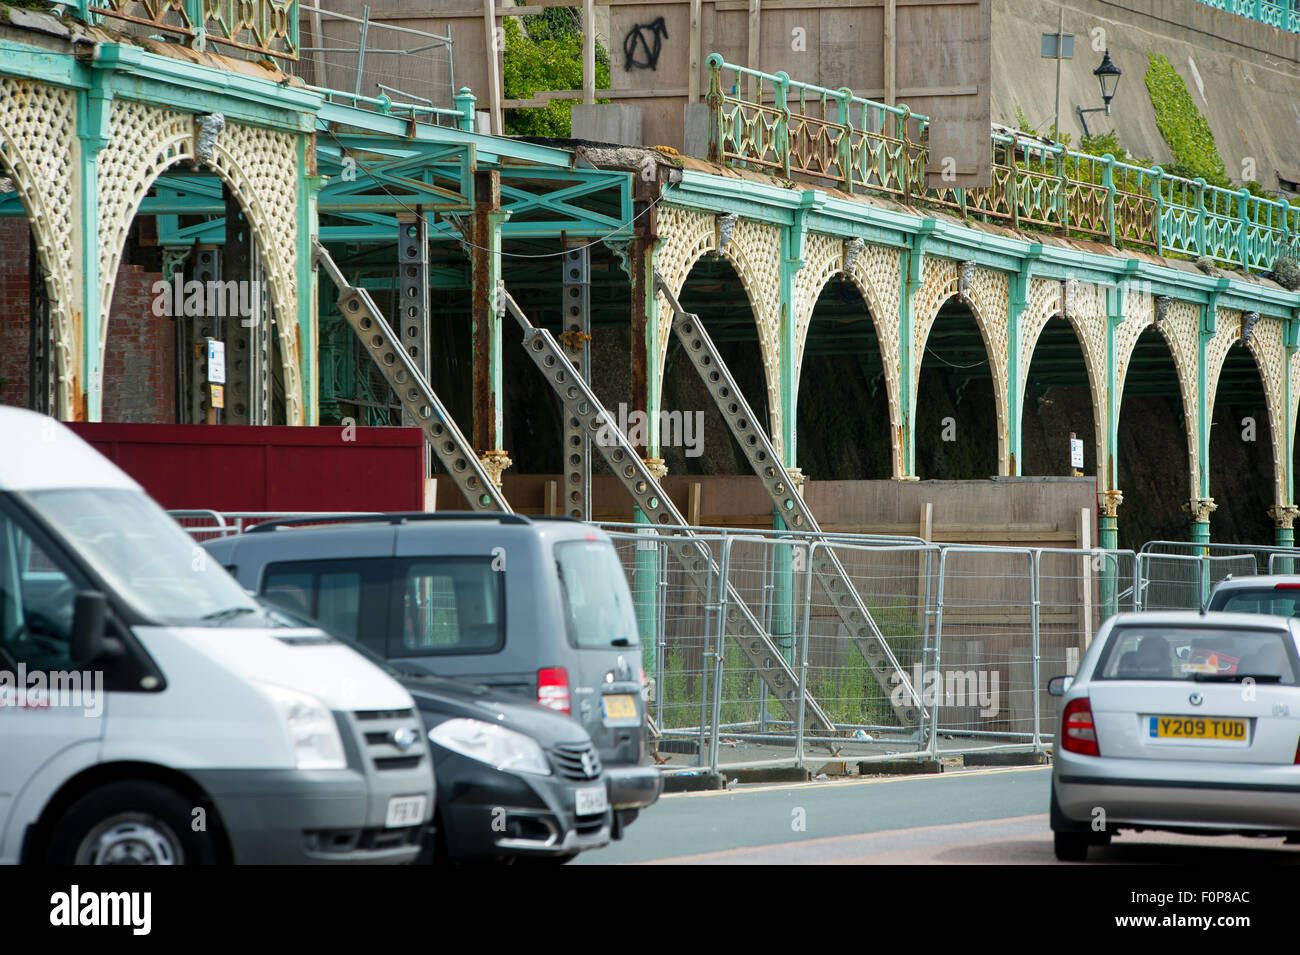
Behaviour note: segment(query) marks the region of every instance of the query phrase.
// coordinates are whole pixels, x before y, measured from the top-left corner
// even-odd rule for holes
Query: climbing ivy
[[[1190,179],[1203,178],[1207,183],[1227,188],[1232,188],[1208,122],[1195,105],[1183,79],[1163,55],[1151,52],[1145,81],[1154,110],[1158,129],[1171,151],[1172,161],[1164,171]]]

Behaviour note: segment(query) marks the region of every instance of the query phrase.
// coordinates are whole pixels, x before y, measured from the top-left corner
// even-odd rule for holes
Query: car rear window
[[[1212,600],[1213,609],[1222,611],[1287,616],[1300,616],[1300,589],[1279,589],[1269,588],[1234,588],[1225,591]]]
[[[1098,662],[1093,679],[1110,680],[1171,680],[1175,681],[1216,680],[1235,681],[1250,677],[1261,681],[1296,685],[1297,662],[1294,642],[1288,633],[1265,630],[1126,626],[1113,632]]]
[[[637,622],[631,596],[618,554],[610,542],[598,539],[560,542],[555,545],[557,569],[560,579],[569,639],[573,646],[586,649],[635,646],[639,644]]]
[[[491,557],[417,559],[404,565],[401,580],[399,645],[389,644],[389,656],[401,656],[497,652],[505,645],[505,599],[504,574],[494,568]]]

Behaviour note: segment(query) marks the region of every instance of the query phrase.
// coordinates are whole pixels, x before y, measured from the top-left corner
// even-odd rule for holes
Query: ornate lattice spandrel
[[[76,103],[75,92],[26,79],[0,76],[0,171],[12,179],[30,225],[49,300],[57,393],[57,415],[65,421],[81,415],[79,396],[85,385],[77,383],[82,331],[73,317],[81,311],[81,291],[74,265],[78,234],[75,213],[78,201],[80,155],[75,125]]]

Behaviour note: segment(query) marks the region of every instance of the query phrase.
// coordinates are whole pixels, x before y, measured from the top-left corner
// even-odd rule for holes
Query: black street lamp
[[[1113,62],[1107,49],[1099,66],[1092,71],[1097,78],[1104,105],[1101,107],[1085,109],[1076,105],[1076,112],[1083,127],[1085,136],[1091,135],[1086,122],[1085,114],[1095,112],[1103,112],[1109,116],[1111,103],[1123,72]]]

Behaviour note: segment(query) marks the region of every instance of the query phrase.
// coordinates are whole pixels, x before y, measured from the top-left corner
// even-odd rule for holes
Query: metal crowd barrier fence
[[[319,518],[325,523],[332,517],[338,517],[344,514],[366,514],[379,512],[352,511],[342,512],[223,512],[207,509],[172,509],[167,513],[199,542],[238,534],[256,524],[271,520],[306,518]]]
[[[1296,549],[1257,545],[1163,541],[1152,541],[1143,545],[1137,556],[1138,562],[1135,577],[1138,609],[1153,610],[1200,609],[1205,605],[1214,586],[1229,575],[1242,576],[1296,572],[1300,552]]]
[[[946,757],[983,749],[1042,751],[1052,739],[1059,713],[1044,689],[1049,677],[1074,672],[1095,631],[1114,613],[1134,609],[1136,560],[1132,551],[989,547],[846,535],[822,539],[783,531],[694,529],[714,556],[716,572],[705,595],[686,581],[665,539],[648,526],[608,525],[636,596],[647,666],[655,687],[650,712],[664,766],[706,767],[716,772],[743,765],[819,766],[827,762],[869,762],[902,757]],[[810,571],[819,550],[831,550],[876,621],[902,671],[922,695],[923,713],[919,726],[900,726],[888,698]],[[814,701],[834,724],[830,732],[805,726],[802,709],[794,719],[774,705],[743,654],[732,651],[724,627],[728,600],[743,600],[798,675],[801,701]]]

